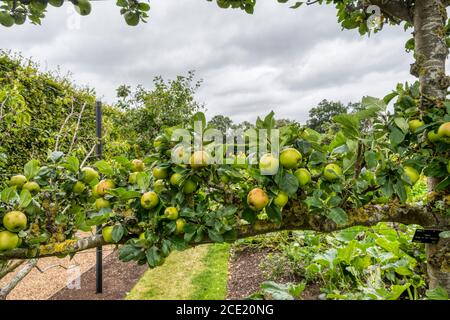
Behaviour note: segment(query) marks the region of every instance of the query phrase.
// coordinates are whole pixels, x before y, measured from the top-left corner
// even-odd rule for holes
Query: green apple
[[[98,184],[94,186],[93,186],[91,190],[91,193],[92,197],[97,198],[101,197],[100,196],[98,193]]]
[[[186,194],[190,194],[196,191],[197,189],[197,183],[190,179],[186,181],[183,187],[183,193]]]
[[[152,173],[155,180],[166,179],[168,176],[168,169],[163,167],[155,167],[152,169]]]
[[[4,215],[3,220],[3,224],[6,229],[11,232],[19,232],[25,229],[27,224],[27,218],[25,214],[23,212],[19,211],[11,211]]]
[[[164,212],[164,215],[167,219],[172,220],[176,220],[178,217],[178,209],[175,207],[167,207]]]
[[[158,194],[162,192],[166,189],[164,180],[160,179],[161,180],[156,180],[153,187],[156,193]]]
[[[143,172],[145,169],[145,165],[143,161],[138,159],[133,159],[131,163],[131,170],[134,172]]]
[[[438,135],[441,137],[450,137],[450,122],[446,122],[439,127],[438,131]]]
[[[95,179],[97,179],[97,181],[100,177],[98,172],[94,169],[90,167],[84,167],[81,169],[82,175],[82,181],[85,183],[89,184]]]
[[[221,175],[220,176],[220,181],[224,183],[228,183],[230,181],[230,177],[228,175],[224,174],[223,174]]]
[[[247,202],[250,208],[255,211],[259,211],[266,207],[269,202],[269,198],[266,192],[260,188],[254,188],[248,193],[247,198]]]
[[[209,164],[210,159],[209,158],[209,154],[205,151],[196,151],[190,158],[190,164],[193,169],[199,169],[205,167]]]
[[[310,172],[306,169],[304,168],[300,168],[295,171],[294,174],[296,177],[298,181],[300,186],[304,186],[308,184],[312,181]]]
[[[274,200],[274,203],[277,207],[282,208],[286,205],[289,199],[287,194],[283,191],[280,191],[277,195]]]
[[[450,195],[446,195],[448,196],[444,196],[443,200],[444,200],[446,204],[450,206]]]
[[[417,129],[425,125],[426,124],[422,121],[417,119],[412,119],[414,120],[410,120],[408,123],[409,128],[413,133],[416,132]]]
[[[248,160],[246,155],[244,152],[240,152],[237,156],[234,156],[234,163],[235,167],[244,169],[247,168],[248,164]]]
[[[186,150],[184,146],[178,146],[172,150],[171,153],[171,158],[174,163],[179,164],[189,164],[190,157],[190,153]]]
[[[38,183],[33,181],[29,182],[26,182],[23,186],[22,188],[27,190],[31,193],[38,193],[40,191],[40,187]]]
[[[107,226],[102,228],[102,234],[104,241],[108,243],[112,243],[114,242],[112,236],[112,234],[114,226]]]
[[[80,15],[85,16],[90,14],[92,8],[91,7],[91,3],[88,1],[90,0],[77,0],[75,7],[76,10]]]
[[[6,251],[11,250],[19,246],[19,239],[18,235],[9,231],[1,231],[0,234],[0,251]]]
[[[167,140],[163,135],[159,135],[161,136],[156,137],[153,143],[154,148],[159,152],[160,150],[161,152],[164,146],[167,142]]]
[[[103,198],[99,198],[95,201],[94,205],[97,211],[99,211],[104,208],[110,208],[111,205],[109,201]]]
[[[259,168],[261,172],[262,175],[275,175],[277,172],[279,168],[279,159],[272,154],[268,153],[263,155],[260,159],[259,164]]]
[[[170,178],[170,183],[174,186],[180,186],[181,183],[183,179],[183,177],[182,175],[178,173],[174,173]]]
[[[447,170],[450,175],[450,160],[447,165]]]
[[[280,163],[284,168],[289,169],[293,169],[299,166],[300,163],[302,159],[302,157],[301,153],[297,150],[293,148],[288,148],[284,150],[283,150],[280,155]]]
[[[150,191],[143,194],[140,201],[142,207],[146,209],[151,209],[156,207],[159,203],[159,198],[155,191]]]
[[[9,27],[13,26],[15,22],[14,18],[15,17],[8,12],[4,11],[3,11],[1,12],[0,13],[0,24],[5,27]]]
[[[139,238],[139,240],[146,240],[146,236],[145,232],[141,232],[143,233],[140,233]]]
[[[27,182],[27,178],[23,175],[16,175],[12,176],[9,182],[10,187],[11,186],[15,186],[19,188],[23,188],[21,187]]]
[[[420,176],[419,172],[415,169],[412,167],[408,166],[404,166],[404,172],[408,177],[412,184],[413,185],[417,182]]]
[[[439,141],[441,137],[439,135],[436,131],[432,130],[433,131],[429,131],[427,135],[428,139],[430,142],[434,143]]]
[[[83,193],[86,188],[85,184],[83,182],[79,181],[77,181],[74,185],[72,189],[73,192],[77,194],[79,194]]]
[[[55,7],[60,7],[64,4],[64,0],[49,0],[49,4]]]
[[[186,223],[185,219],[182,218],[178,218],[176,221],[176,229],[175,233],[178,234],[183,234],[184,232],[184,228],[186,224]]]
[[[97,191],[98,195],[103,196],[107,193],[107,190],[114,189],[115,187],[115,185],[114,181],[107,179],[100,181],[98,185],[97,186]]]
[[[125,13],[124,16],[126,23],[130,26],[136,26],[138,25],[140,20],[139,15],[137,12],[131,11],[129,11]]]
[[[132,184],[136,184],[137,182],[137,178],[138,172],[133,172],[129,174],[128,183]]]
[[[342,175],[342,170],[340,166],[336,164],[328,164],[324,169],[324,175],[325,179],[329,181],[333,181],[340,178]]]

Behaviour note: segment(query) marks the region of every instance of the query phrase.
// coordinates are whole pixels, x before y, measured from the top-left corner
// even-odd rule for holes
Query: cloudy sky
[[[114,1],[94,2],[91,15],[81,18],[78,28],[71,4],[66,4],[64,8],[50,10],[41,26],[27,25],[0,30],[0,48],[14,50],[41,63],[42,70],[52,70],[58,67],[64,72],[70,71],[74,80],[80,85],[87,84],[95,88],[99,96],[110,103],[114,101],[116,88],[121,84],[152,86],[152,78],[158,74],[169,79],[193,69],[204,82],[196,98],[206,104],[208,117],[218,114],[228,115],[236,122],[253,119],[274,110],[279,118],[292,118],[302,122],[308,118],[308,110],[324,99],[356,102],[366,95],[383,97],[398,83],[413,80],[409,74],[409,66],[413,57],[404,51],[404,44],[410,37],[410,32],[404,32],[402,28],[386,28],[382,33],[363,38],[355,31],[342,31],[336,20],[336,10],[331,6],[311,6],[293,10],[273,0],[259,0],[254,16],[250,16],[239,10],[224,10],[205,0],[152,0],[151,18],[148,23],[133,28],[126,25]]]

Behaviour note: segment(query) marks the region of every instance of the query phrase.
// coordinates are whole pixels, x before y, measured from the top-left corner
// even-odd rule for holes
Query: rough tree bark
[[[419,78],[421,91],[421,103],[420,108],[422,113],[425,113],[432,108],[439,107],[443,107],[447,94],[447,90],[450,84],[449,78],[446,74],[445,65],[448,54],[448,49],[445,40],[445,27],[447,19],[446,6],[448,5],[447,1],[441,0],[416,0],[414,11],[414,23],[415,55],[416,63],[412,65],[411,73]],[[450,293],[450,267],[449,258],[450,254],[449,241],[445,239],[441,239],[439,243],[435,245],[427,245],[428,273],[431,288],[439,286],[446,288]],[[432,192],[439,181],[434,178],[428,178],[429,191]]]

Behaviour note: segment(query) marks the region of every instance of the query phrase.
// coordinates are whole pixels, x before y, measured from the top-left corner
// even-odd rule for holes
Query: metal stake
[[[96,155],[98,159],[102,159],[102,105],[101,101],[96,101],[96,133],[98,141],[96,149]],[[102,250],[102,246],[96,247],[96,293],[103,293],[103,271]],[[96,226],[96,233],[101,235],[101,226]]]

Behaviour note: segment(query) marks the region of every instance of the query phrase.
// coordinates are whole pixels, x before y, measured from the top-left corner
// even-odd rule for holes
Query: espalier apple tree
[[[193,153],[177,148],[180,157],[189,156],[190,164],[180,165],[172,161],[171,151],[178,143],[171,140],[173,128],[166,129],[155,141],[155,153],[138,162],[121,157],[95,163],[92,168],[83,168],[78,159],[54,152],[47,163],[29,162],[21,173],[9,179],[9,185],[1,193],[0,259],[22,259],[69,254],[108,243],[121,244],[120,258],[125,261],[135,260],[153,267],[160,265],[172,250],[209,242],[221,242],[279,230],[311,230],[329,232],[357,225],[369,226],[384,221],[414,224],[442,230],[439,243],[427,245],[429,287],[441,286],[450,292],[450,239],[449,235],[450,205],[449,197],[450,175],[450,102],[446,98],[450,80],[445,71],[450,31],[446,9],[450,4],[449,0],[316,0],[305,4],[335,5],[339,23],[346,29],[357,29],[361,35],[374,31],[379,32],[385,24],[399,25],[412,30],[413,38],[407,42],[406,48],[414,52],[415,61],[410,72],[420,80],[414,85],[398,86],[394,92],[383,99],[363,98],[361,111],[333,117],[340,129],[334,136],[322,135],[308,128],[298,130],[288,126],[281,129],[281,144],[285,151],[278,160],[269,154],[260,165],[247,161],[223,165],[208,165],[208,154],[202,151]],[[0,11],[0,23],[5,26],[24,23],[26,19],[38,24],[43,19],[46,5],[61,6],[62,0],[3,1]],[[132,0],[117,0],[120,12],[130,26],[148,19],[149,3]],[[428,178],[430,195],[424,205],[406,203],[408,191],[422,173]],[[250,14],[254,11],[256,0],[216,0],[219,7],[241,9]],[[79,230],[90,230],[97,225],[104,225],[103,235],[76,240],[75,233]],[[275,122],[272,113],[256,122],[256,129],[273,130]],[[92,9],[88,0],[72,0],[81,15],[89,14]],[[276,165],[280,168],[271,175],[261,175],[260,167]],[[394,113],[386,112],[386,105],[394,100]],[[192,119],[206,124],[204,116],[200,113]],[[291,8],[301,8],[304,2],[292,2]],[[247,154],[239,154],[232,159],[246,159]],[[193,125],[187,127],[193,135]],[[289,0],[277,0],[288,4]]]

